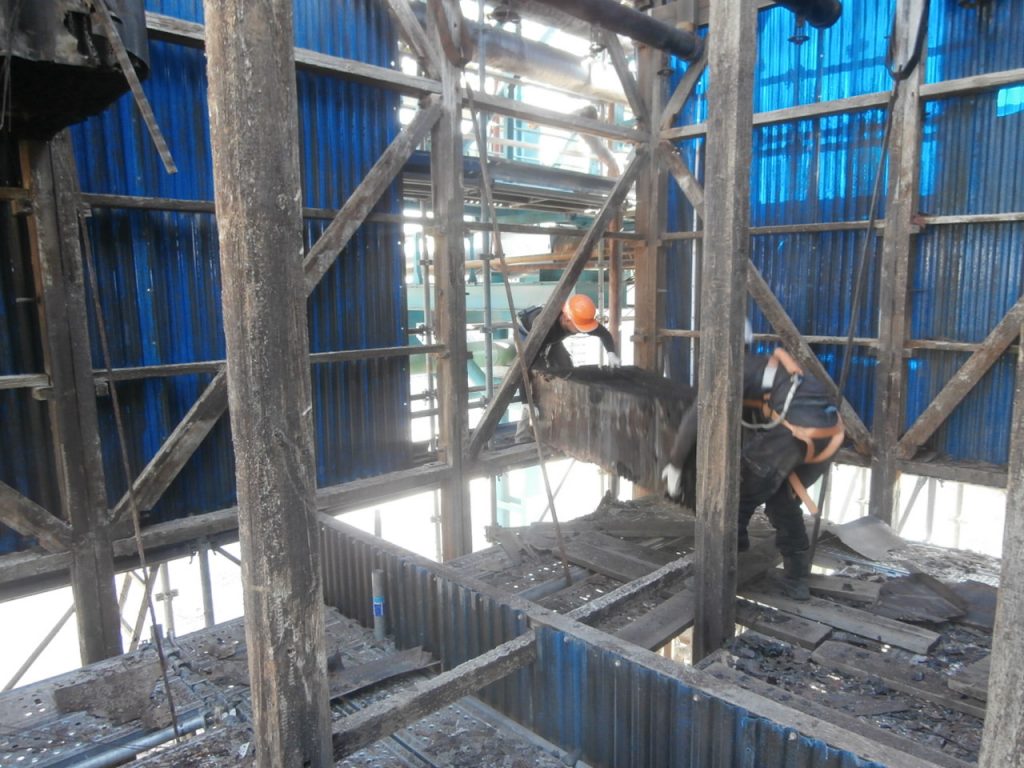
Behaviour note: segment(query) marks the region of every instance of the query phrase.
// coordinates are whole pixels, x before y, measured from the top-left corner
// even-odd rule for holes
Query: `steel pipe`
[[[832,26],[840,17],[842,13],[842,5],[840,0],[776,0],[776,4],[786,8],[795,14],[803,18],[814,27],[824,29]]]
[[[698,59],[703,50],[703,40],[693,33],[678,29],[613,0],[537,0],[542,4],[554,7],[563,12],[612,32],[624,35],[634,40],[668,52],[689,61]]]

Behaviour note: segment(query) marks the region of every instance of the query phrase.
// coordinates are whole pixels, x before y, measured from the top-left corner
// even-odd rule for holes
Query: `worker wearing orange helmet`
[[[572,358],[562,342],[571,335],[582,334],[594,336],[600,339],[607,354],[608,365],[613,368],[621,365],[612,335],[596,318],[596,308],[594,303],[587,295],[577,294],[570,297],[565,303],[557,321],[547,333],[534,364],[535,369],[563,370],[573,368]],[[536,306],[518,312],[518,332],[523,340],[528,335],[543,307]],[[516,432],[517,443],[527,439],[530,433],[526,409]]]

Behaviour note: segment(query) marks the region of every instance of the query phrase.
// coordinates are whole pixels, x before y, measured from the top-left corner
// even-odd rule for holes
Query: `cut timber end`
[[[646,488],[661,488],[660,472],[667,460],[682,413],[695,401],[695,390],[634,366],[612,369],[587,366],[558,372],[532,371],[535,401],[540,412],[540,433],[544,442],[579,460],[590,462]],[[684,485],[689,486],[695,476],[694,471],[686,471]],[[692,498],[691,487],[684,488],[684,498]]]

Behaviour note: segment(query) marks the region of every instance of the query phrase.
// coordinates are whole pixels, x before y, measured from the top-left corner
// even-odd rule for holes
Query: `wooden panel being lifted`
[[[594,463],[645,488],[662,488],[660,472],[666,462],[677,427],[684,411],[695,399],[694,390],[648,371],[633,367],[610,369],[587,366],[560,372],[533,372],[534,396],[540,411],[540,433],[544,442],[577,459]],[[694,496],[695,473],[692,463],[684,469],[684,499],[691,507]]]

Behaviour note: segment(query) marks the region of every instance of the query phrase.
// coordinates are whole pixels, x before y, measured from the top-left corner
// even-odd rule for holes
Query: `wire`
[[[876,169],[865,238],[859,255],[850,318],[839,379],[837,383],[837,396],[840,404],[849,375],[852,359],[853,342],[866,280],[869,247],[876,237],[875,223],[882,176],[890,144],[895,104],[901,83],[909,77],[920,63],[926,39],[930,0],[924,0],[911,55],[901,67],[894,69],[891,64],[896,27],[896,17],[894,11],[893,24],[886,64],[886,68],[893,80],[893,84],[885,110],[885,125],[881,151]],[[809,548],[809,561],[813,561],[814,554],[820,534],[820,527],[825,501],[830,486],[831,471],[823,474],[818,501],[818,513],[815,517],[813,530]]]
[[[176,741],[180,736],[177,714],[167,670],[167,664],[158,627],[154,604],[151,595],[153,574],[147,567],[144,546],[142,542],[140,516],[132,480],[134,476],[131,470],[120,403],[114,378],[106,328],[99,297],[97,273],[90,240],[83,219],[86,215],[79,212],[79,233],[93,306],[108,384],[119,446],[119,452],[123,472],[127,482],[129,503],[138,558],[144,575],[146,586],[145,597],[152,627],[152,635],[159,662],[165,692]]]

